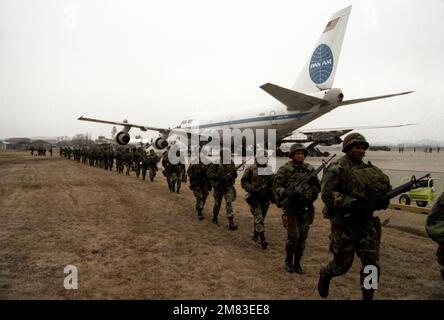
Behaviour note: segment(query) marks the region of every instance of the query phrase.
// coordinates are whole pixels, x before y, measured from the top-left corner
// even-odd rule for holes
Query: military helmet
[[[293,153],[296,151],[303,151],[305,155],[305,158],[308,154],[308,152],[305,146],[299,143],[294,143],[290,148],[290,152],[289,157],[292,158]]]
[[[155,152],[152,148],[150,151],[150,154],[154,154]]]
[[[345,154],[349,148],[350,147],[355,144],[360,143],[364,145],[365,149],[367,149],[369,148],[369,144],[366,140],[364,136],[359,133],[349,133],[343,140],[343,148],[342,150]]]

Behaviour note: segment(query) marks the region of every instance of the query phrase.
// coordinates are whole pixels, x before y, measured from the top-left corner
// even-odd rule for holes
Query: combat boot
[[[234,224],[233,217],[230,217],[229,220],[229,230],[236,230],[239,228]]]
[[[258,234],[260,239],[260,243],[263,250],[264,249],[265,251],[266,247],[267,249],[268,243],[265,238],[264,232],[259,232]]]
[[[325,268],[321,267],[320,274],[320,276],[318,284],[318,291],[321,297],[325,298],[328,297],[329,291],[329,287],[332,277],[326,273]]]
[[[258,234],[255,230],[251,239],[255,241],[258,241]]]
[[[363,289],[362,292],[362,296],[363,298],[361,299],[366,300],[373,300],[374,293],[374,289]]]
[[[304,272],[301,266],[300,262],[300,258],[297,258],[295,255],[295,259],[293,267],[294,271],[295,272],[299,274],[304,274]]]
[[[203,220],[204,218],[202,211],[202,209],[200,209],[199,211],[198,209],[197,216],[199,220]]]

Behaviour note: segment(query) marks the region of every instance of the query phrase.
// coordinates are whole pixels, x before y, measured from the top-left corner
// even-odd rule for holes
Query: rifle
[[[294,206],[294,202],[302,201],[300,195],[304,194],[308,190],[311,188],[309,183],[312,179],[316,178],[319,172],[324,169],[327,165],[337,154],[333,154],[330,158],[326,160],[322,160],[322,164],[315,170],[306,175],[306,176],[295,183],[291,188],[291,190],[287,189],[285,193],[285,197],[283,201],[281,201],[280,206],[287,210],[291,210]]]
[[[242,161],[242,163],[237,166],[232,170],[222,177],[218,178],[214,184],[214,188],[217,189],[225,189],[229,179],[232,178],[234,173],[240,168],[245,165],[246,161]]]
[[[417,180],[413,174],[411,180],[391,190],[392,191],[378,193],[368,199],[353,199],[350,208],[346,213],[343,218],[351,223],[357,223],[358,217],[363,215],[369,217],[372,215],[373,211],[378,210],[384,209],[387,207],[387,203],[393,198],[412,189],[418,188],[423,185],[425,179],[430,178],[430,172],[424,176],[418,179]],[[363,221],[367,220],[364,217]]]
[[[249,193],[249,194],[245,199],[248,204],[252,203],[253,199],[256,198],[262,194],[266,189],[270,181],[274,179],[274,175],[272,174],[271,174],[257,187],[256,187],[254,191]],[[271,197],[271,202],[274,203],[274,197]]]

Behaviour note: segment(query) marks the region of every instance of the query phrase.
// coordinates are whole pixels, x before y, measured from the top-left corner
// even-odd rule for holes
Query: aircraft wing
[[[328,103],[328,101],[311,96],[291,90],[269,83],[267,83],[259,87],[266,92],[285,105],[286,105],[288,110],[301,111],[306,111],[310,110],[313,106]]]
[[[338,144],[342,142],[340,137],[354,130],[367,129],[371,129],[392,128],[412,126],[417,124],[395,124],[397,125],[375,126],[364,126],[352,127],[332,128],[314,129],[298,130],[292,135],[282,140],[282,143],[292,143],[299,142],[297,143],[314,142],[328,142],[332,144]],[[305,137],[292,138],[292,136],[296,135],[299,133],[303,134]]]
[[[117,122],[104,120],[89,118],[81,116],[77,119],[79,120],[93,122],[109,124],[116,125],[120,125],[126,127],[133,127],[138,128],[142,131],[152,130],[153,131],[157,131],[161,133],[162,134],[168,135],[172,130],[173,129],[160,128],[145,126],[124,122]]]
[[[348,100],[343,101],[338,103],[338,106],[340,106],[352,104],[365,102],[375,100],[387,98],[397,96],[408,94],[413,92],[415,91],[406,91],[408,92],[404,92],[393,94],[378,96],[364,98]]]
[[[296,132],[299,132],[305,134],[320,132],[330,132],[334,131],[347,130],[351,131],[354,130],[375,129],[390,128],[405,127],[417,125],[417,123],[411,123],[409,124],[397,124],[391,125],[371,126],[365,126],[345,127],[329,128],[309,129],[296,130]]]

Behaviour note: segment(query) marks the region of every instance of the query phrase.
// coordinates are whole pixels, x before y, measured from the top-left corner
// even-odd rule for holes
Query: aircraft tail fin
[[[329,20],[313,50],[312,54],[303,68],[292,89],[306,93],[310,93],[332,88],[334,78],[339,59],[340,54],[348,20],[351,10],[351,5],[333,14]]]

